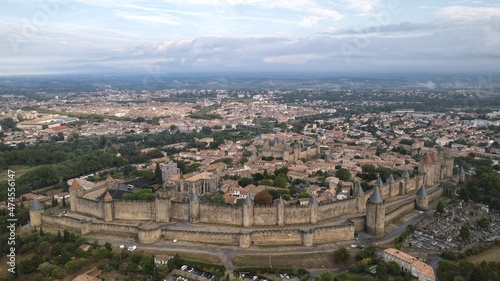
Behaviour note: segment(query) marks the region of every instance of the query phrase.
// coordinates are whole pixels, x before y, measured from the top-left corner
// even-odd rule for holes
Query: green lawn
[[[11,170],[15,172],[16,179],[17,178],[19,177],[28,171],[34,167],[32,167],[21,165],[16,165],[14,166],[9,167],[9,170]],[[0,173],[0,181],[4,181],[8,180],[8,170],[1,170]]]
[[[370,281],[375,279],[371,276],[367,275],[360,275],[349,272],[347,273],[343,273],[339,275],[336,275],[336,280],[341,281]]]

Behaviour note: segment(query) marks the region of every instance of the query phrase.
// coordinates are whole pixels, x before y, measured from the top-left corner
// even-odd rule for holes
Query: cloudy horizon
[[[0,75],[119,73],[218,72],[280,72],[287,71],[353,73],[362,72],[500,72],[500,1],[449,1],[343,0],[336,1],[248,0],[173,0],[157,1],[123,0],[21,1],[7,0],[0,3],[0,59]]]

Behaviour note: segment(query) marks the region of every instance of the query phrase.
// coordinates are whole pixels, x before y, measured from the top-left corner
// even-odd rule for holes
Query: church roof
[[[245,200],[244,203],[244,205],[253,205],[254,203],[251,197],[248,195]]]
[[[376,186],[373,193],[372,194],[369,199],[370,202],[375,203],[383,203],[383,199],[378,187],[379,186]]]
[[[427,191],[426,190],[424,185],[422,185],[417,192],[416,196],[423,197],[427,197],[428,195]]]
[[[40,201],[39,200],[35,198],[33,201],[33,202],[29,209],[31,211],[36,211],[43,210],[44,208]]]
[[[394,182],[394,178],[392,174],[390,174],[388,178],[387,177],[386,182],[393,183]]]
[[[190,197],[190,202],[199,202],[200,200],[200,199],[197,193],[192,193]]]

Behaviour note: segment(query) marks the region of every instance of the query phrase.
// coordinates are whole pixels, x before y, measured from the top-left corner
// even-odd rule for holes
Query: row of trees
[[[488,159],[480,159],[482,160],[475,159],[471,156],[467,157],[458,157],[455,159],[455,163],[463,167],[467,170],[473,170],[475,174],[466,180],[465,184],[462,185],[459,191],[459,195],[460,199],[467,201],[469,200],[477,202],[482,202],[490,205],[494,209],[500,210],[500,174],[491,167],[492,162]]]

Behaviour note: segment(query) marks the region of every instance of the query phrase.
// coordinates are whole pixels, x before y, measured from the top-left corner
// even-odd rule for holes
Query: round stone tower
[[[366,209],[366,232],[371,235],[379,237],[384,235],[385,231],[385,206],[384,201],[377,185],[374,190],[374,191],[370,197],[367,202]]]
[[[417,192],[416,197],[415,205],[417,209],[424,211],[428,210],[428,206],[429,202],[428,198],[428,194],[426,190],[424,185],[422,185]]]
[[[192,193],[190,199],[189,204],[189,208],[190,212],[189,214],[190,222],[193,223],[199,223],[200,221],[200,199],[197,193]]]
[[[30,221],[30,225],[33,227],[40,226],[42,223],[42,216],[44,212],[44,208],[40,201],[39,200],[35,198],[32,204],[29,209]]]
[[[253,225],[254,221],[254,203],[251,197],[249,196],[247,196],[243,204],[243,226],[245,227],[249,227]]]

